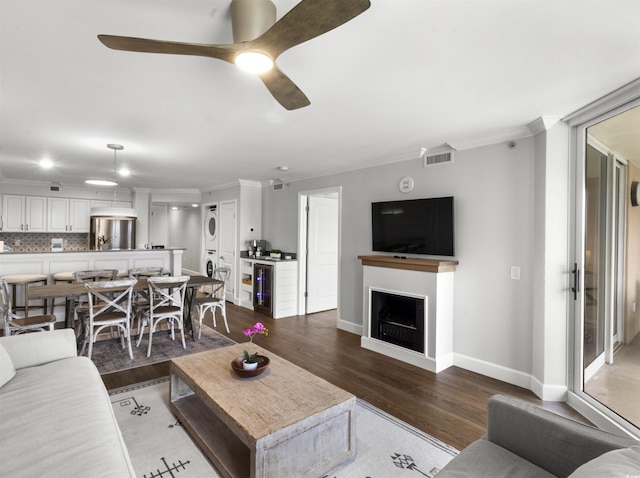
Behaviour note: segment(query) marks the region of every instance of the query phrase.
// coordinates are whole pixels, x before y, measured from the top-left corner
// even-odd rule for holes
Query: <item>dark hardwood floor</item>
[[[255,343],[302,367],[452,446],[461,450],[486,432],[486,407],[489,397],[498,393],[516,397],[581,421],[585,420],[566,404],[554,402],[542,402],[530,391],[459,368],[453,367],[436,374],[360,347],[360,336],[336,329],[337,313],[332,311],[275,320],[258,313],[227,303],[227,312],[231,338],[240,343],[247,340],[242,331],[260,320],[269,330],[269,336],[255,336]],[[165,363],[104,375],[103,380],[108,389],[169,375],[169,364]],[[224,333],[224,325],[218,320],[218,331]],[[204,322],[212,326],[209,316]]]

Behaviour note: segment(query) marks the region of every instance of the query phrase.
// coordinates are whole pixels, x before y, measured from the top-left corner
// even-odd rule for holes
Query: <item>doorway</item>
[[[299,194],[299,265],[300,269],[299,314],[309,314],[338,308],[339,300],[340,212],[341,187],[301,192]]]

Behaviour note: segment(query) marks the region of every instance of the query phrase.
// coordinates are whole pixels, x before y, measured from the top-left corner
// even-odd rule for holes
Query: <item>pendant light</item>
[[[117,207],[117,188],[114,188],[112,207],[106,207],[92,208],[90,213],[92,217],[136,217],[135,209],[129,208],[125,208]],[[88,180],[84,182],[89,184],[115,187],[118,185],[117,178],[117,151],[123,150],[125,146],[109,143],[106,147],[114,151],[113,168],[113,181],[103,180]]]
[[[107,148],[113,150],[114,156],[113,176],[113,180],[95,179],[89,179],[84,182],[92,185],[105,186],[112,186],[114,187],[118,185],[117,179],[116,158],[117,151],[120,151],[124,149],[124,146],[117,144],[113,144],[109,143],[111,144],[107,144]]]

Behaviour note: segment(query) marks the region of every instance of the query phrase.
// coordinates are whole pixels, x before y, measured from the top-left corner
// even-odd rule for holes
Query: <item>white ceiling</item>
[[[258,79],[225,62],[206,58],[124,52],[107,49],[95,38],[100,33],[199,43],[232,43],[228,0],[0,0],[0,180],[24,179],[68,184],[81,183],[89,176],[113,176],[113,154],[106,143],[124,144],[117,163],[128,166],[133,175],[119,181],[124,187],[198,189],[202,191],[241,180],[292,179],[419,156],[420,147],[436,147],[446,143],[464,145],[483,138],[508,138],[521,135],[528,123],[543,115],[564,116],[640,76],[640,0],[373,0],[369,10],[339,28],[287,51],[278,60],[279,67],[306,93],[312,105],[292,112],[281,108]],[[280,17],[298,2],[294,0],[274,0]],[[55,162],[53,170],[41,171],[35,164],[45,155]],[[277,166],[289,166],[289,172],[280,172]]]

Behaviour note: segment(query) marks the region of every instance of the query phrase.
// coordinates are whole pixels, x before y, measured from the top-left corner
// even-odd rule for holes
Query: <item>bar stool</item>
[[[74,272],[70,271],[66,271],[64,272],[59,272],[52,275],[53,282],[56,284],[61,283],[74,283]],[[53,299],[51,305],[51,313],[54,313],[55,307],[58,306],[65,306],[65,301],[56,304],[55,299]]]
[[[24,311],[24,316],[27,317],[29,312],[29,306],[28,289],[30,285],[37,284],[45,285],[47,281],[47,275],[41,274],[16,274],[14,275],[7,275],[3,276],[7,283],[12,289],[12,296],[14,307],[14,312],[21,310]],[[20,284],[24,287],[24,305],[20,306],[17,305],[17,288]],[[42,298],[42,305],[31,307],[37,309],[42,309],[46,315],[47,309],[47,300]]]

